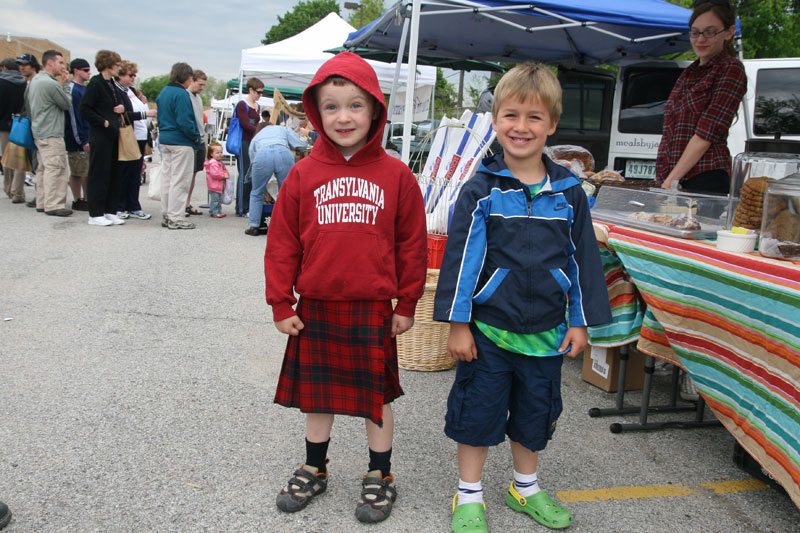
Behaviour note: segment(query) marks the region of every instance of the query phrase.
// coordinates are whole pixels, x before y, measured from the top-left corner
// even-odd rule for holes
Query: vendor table
[[[648,311],[643,320],[638,348],[645,353],[676,361],[694,379],[697,389],[719,420],[737,440],[786,490],[796,505],[800,508],[800,265],[769,259],[757,255],[718,251],[713,243],[680,239],[614,225],[605,225],[608,232],[608,245],[619,259],[646,303]]]

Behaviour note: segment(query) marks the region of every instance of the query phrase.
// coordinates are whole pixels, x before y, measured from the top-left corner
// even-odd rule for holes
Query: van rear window
[[[661,134],[663,129],[663,114],[665,104],[674,85],[683,70],[679,67],[643,68],[630,68],[625,71],[622,85],[623,89],[619,114],[618,128],[621,133],[653,134]]]
[[[783,69],[760,69],[757,74],[756,85],[754,127],[754,133],[758,135],[774,135],[775,133],[800,135],[800,68],[785,68]]]

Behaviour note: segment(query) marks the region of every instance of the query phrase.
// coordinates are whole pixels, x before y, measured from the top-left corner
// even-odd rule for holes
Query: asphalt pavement
[[[107,227],[88,226],[86,212],[67,218],[50,217],[0,198],[0,280],[0,497],[15,513],[8,532],[77,531],[448,532],[450,525],[450,505],[457,481],[455,445],[442,434],[446,397],[455,372],[400,372],[405,395],[394,403],[396,424],[393,465],[400,495],[390,518],[379,526],[360,525],[353,514],[368,457],[363,421],[341,417],[335,422],[329,454],[331,478],[328,491],[299,514],[283,514],[275,507],[275,495],[304,458],[304,417],[297,411],[272,404],[286,339],[275,330],[264,296],[263,257],[266,237],[245,236],[246,219],[233,216],[233,206],[224,206],[225,219],[191,216],[197,230],[162,229],[158,203],[147,198],[145,185],[139,198],[154,219]],[[540,457],[541,486],[566,502],[574,515],[573,532],[798,532],[800,511],[782,492],[756,483],[732,461],[734,440],[723,427],[611,434],[608,424],[637,417],[589,418],[590,407],[613,407],[614,396],[581,381],[581,360],[566,360],[563,373],[564,412],[553,440]],[[506,443],[491,450],[484,475],[488,522],[492,531],[547,531],[526,516],[512,512],[503,502],[512,471]],[[206,202],[205,179],[201,173],[192,199],[195,206]],[[665,401],[669,380],[658,377],[653,402]],[[691,414],[653,415],[654,420],[690,418]],[[641,393],[628,393],[625,401],[637,406]]]

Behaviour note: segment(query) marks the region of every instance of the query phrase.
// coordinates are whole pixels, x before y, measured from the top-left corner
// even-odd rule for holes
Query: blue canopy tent
[[[395,51],[402,59],[408,42],[409,72],[413,74],[418,56],[506,62],[540,61],[553,64],[562,63],[593,65],[614,63],[626,59],[664,58],[689,50],[688,26],[691,10],[660,0],[617,0],[613,2],[601,2],[597,0],[547,0],[524,3],[507,0],[400,0],[372,23],[349,35],[343,47]],[[403,153],[407,153],[411,130],[404,134]]]
[[[690,50],[687,25],[692,11],[661,0],[617,0],[613,2],[601,2],[597,0],[549,0],[526,3],[503,0],[420,0],[418,56],[461,58],[488,61],[520,62],[532,59],[549,63],[566,62],[585,65],[608,64],[627,58],[655,58]],[[403,22],[411,17],[412,0],[401,0],[370,24],[350,34],[344,46],[348,48],[360,47],[376,50],[398,50]]]

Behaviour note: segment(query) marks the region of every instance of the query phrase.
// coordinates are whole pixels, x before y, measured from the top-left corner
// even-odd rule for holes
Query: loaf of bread
[[[595,173],[590,179],[594,182],[624,182],[625,180],[623,176],[619,173],[612,170],[603,170]]]
[[[591,153],[583,147],[571,145],[557,145],[545,148],[547,155],[553,160],[572,161],[576,161],[580,163],[582,167],[581,175],[587,171],[593,171],[594,167],[594,159]]]

